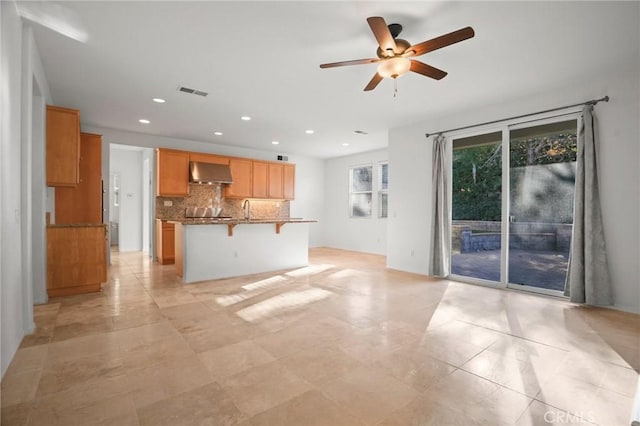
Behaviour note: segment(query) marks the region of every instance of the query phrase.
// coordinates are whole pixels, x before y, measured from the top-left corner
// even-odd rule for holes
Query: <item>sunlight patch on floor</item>
[[[329,264],[319,264],[317,265],[312,265],[298,269],[285,273],[285,275],[292,277],[300,277],[312,275],[320,273],[330,269],[335,268],[335,265]]]
[[[329,291],[317,288],[313,288],[307,290],[283,293],[240,310],[235,313],[245,320],[251,322],[255,322],[267,317],[280,313],[301,307],[326,298],[334,294]]]

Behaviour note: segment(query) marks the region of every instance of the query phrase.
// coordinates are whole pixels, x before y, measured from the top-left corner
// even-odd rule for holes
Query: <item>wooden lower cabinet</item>
[[[63,296],[100,291],[102,283],[106,282],[107,278],[106,249],[106,230],[105,225],[73,226],[60,226],[52,225],[47,227],[47,290],[49,297]]]
[[[162,264],[174,264],[175,260],[175,225],[164,220],[156,219],[156,253],[157,261]]]

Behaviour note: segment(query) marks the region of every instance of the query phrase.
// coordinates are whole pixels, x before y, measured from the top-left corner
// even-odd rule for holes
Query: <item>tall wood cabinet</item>
[[[80,114],[78,110],[47,105],[46,110],[46,176],[47,186],[62,187],[74,187],[79,184],[80,134]]]
[[[182,151],[163,149],[157,149],[157,165],[156,169],[157,173],[157,196],[182,197],[188,196],[189,192],[189,153]]]
[[[103,223],[102,212],[103,208],[102,203],[103,196],[102,179],[102,136],[97,134],[81,133],[79,172],[79,183],[75,188],[63,187],[57,188],[55,192],[55,216],[56,224]]]

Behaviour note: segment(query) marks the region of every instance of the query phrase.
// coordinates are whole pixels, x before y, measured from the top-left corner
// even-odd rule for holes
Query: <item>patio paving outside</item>
[[[524,284],[535,287],[563,291],[564,287],[569,253],[556,251],[542,251],[511,249],[509,258],[510,284]],[[484,251],[455,254],[452,255],[452,274],[500,282],[500,250],[488,250]]]

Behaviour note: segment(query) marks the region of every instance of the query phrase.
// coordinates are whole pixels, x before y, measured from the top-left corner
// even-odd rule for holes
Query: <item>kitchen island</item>
[[[171,222],[175,223],[175,264],[178,275],[182,277],[182,283],[189,283],[308,266],[308,242],[309,224],[316,221],[302,219],[288,218],[240,220],[236,219],[213,219],[187,219]]]

